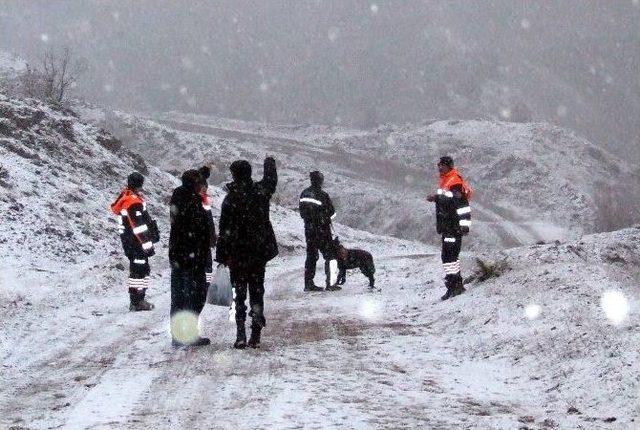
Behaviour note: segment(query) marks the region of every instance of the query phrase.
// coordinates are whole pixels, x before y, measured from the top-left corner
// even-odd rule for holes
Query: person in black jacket
[[[233,182],[227,185],[228,193],[222,203],[219,227],[219,234],[216,252],[216,261],[229,267],[231,280],[235,293],[234,300],[235,304],[237,332],[234,348],[242,349],[247,346],[245,327],[246,313],[247,309],[245,303],[248,290],[252,318],[250,339],[248,345],[254,349],[260,346],[262,328],[266,326],[266,319],[264,315],[264,280],[266,263],[278,255],[278,248],[273,228],[269,216],[270,200],[276,189],[278,179],[275,160],[268,156],[264,161],[263,180],[253,183],[251,165],[245,160],[234,161],[230,166]]]
[[[207,257],[210,250],[210,228],[206,213],[203,207],[200,193],[202,185],[202,179],[197,170],[188,170],[182,174],[182,185],[174,190],[170,202],[171,229],[169,243],[169,258],[171,266],[171,324],[172,342],[174,346],[183,346],[190,345],[195,346],[206,345],[210,343],[209,339],[200,337],[198,331],[198,318],[205,304],[207,291],[206,278]]]
[[[428,196],[427,200],[436,204],[436,221],[437,233],[442,235],[442,261],[445,273],[445,285],[447,290],[441,300],[446,300],[465,292],[459,259],[462,237],[469,233],[471,222],[471,211],[468,199],[470,190],[460,174],[454,167],[454,161],[449,155],[441,158],[437,164],[440,176],[439,186],[436,193]]]
[[[210,168],[207,166],[203,166],[197,170],[202,178],[202,186],[200,191],[200,195],[202,200],[202,206],[206,214],[209,226],[210,236],[209,235],[210,241],[209,250],[207,255],[206,278],[207,288],[209,287],[213,279],[213,261],[211,248],[216,247],[217,237],[212,211],[212,201],[207,193],[208,187],[208,179],[210,176]]]
[[[144,183],[144,178],[139,172],[132,172],[127,179],[127,185],[121,192],[115,202],[111,204],[112,213],[116,215],[123,249],[130,263],[130,271],[127,283],[130,299],[129,311],[148,311],[153,309],[154,305],[145,299],[146,291],[149,286],[149,279],[150,271],[149,258],[155,254],[153,243],[159,242],[159,235],[157,223],[150,216],[146,209],[146,204],[143,198],[141,190]]]
[[[310,175],[311,186],[305,189],[301,194],[299,202],[299,210],[305,226],[305,236],[307,248],[304,277],[304,291],[322,291],[323,289],[315,285],[314,281],[316,266],[320,251],[325,261],[326,291],[333,291],[342,289],[335,282],[331,283],[331,261],[336,259],[332,239],[331,223],[336,214],[330,197],[322,188],[324,177],[320,171],[312,171]]]

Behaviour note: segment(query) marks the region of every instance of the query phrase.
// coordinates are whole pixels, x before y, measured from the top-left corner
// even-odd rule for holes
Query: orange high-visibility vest
[[[447,173],[440,176],[439,184],[439,188],[445,191],[450,191],[451,188],[457,185],[462,186],[463,192],[467,200],[471,199],[473,191],[469,185],[464,181],[462,177],[456,169],[452,169]]]

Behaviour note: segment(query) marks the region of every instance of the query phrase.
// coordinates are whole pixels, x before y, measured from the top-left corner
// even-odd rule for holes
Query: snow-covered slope
[[[147,189],[152,213],[163,221],[166,210],[159,203],[166,199],[173,181],[171,176],[153,167],[148,167],[141,157],[123,149],[121,143],[110,134],[91,125],[81,122],[71,111],[60,110],[32,99],[10,99],[0,94],[0,150],[2,169],[0,202],[3,219],[0,234],[4,265],[13,266],[27,264],[35,270],[49,267],[48,262],[72,267],[77,263],[95,260],[97,256],[107,256],[106,244],[110,248],[117,243],[115,221],[109,217],[109,204],[124,184],[126,176],[133,170],[138,170],[147,176],[150,185]]]
[[[354,270],[341,293],[302,293],[304,249],[301,221],[286,193],[313,162],[338,150],[325,142],[328,131],[315,128],[319,140],[303,155],[284,155],[283,145],[316,140],[309,131],[276,127],[255,137],[258,130],[228,131],[226,137],[177,132],[142,121],[136,135],[175,141],[176,149],[146,149],[163,170],[122,149],[111,135],[78,119],[72,112],[56,110],[35,101],[0,98],[0,210],[3,215],[0,230],[0,319],[2,375],[0,394],[0,427],[17,428],[308,428],[628,429],[637,427],[640,362],[635,351],[639,340],[640,227],[586,236],[574,241],[463,255],[463,274],[472,275],[479,257],[496,277],[467,284],[468,292],[446,303],[438,299],[443,292],[438,249],[336,225],[344,243],[371,251],[376,261],[378,293],[365,292],[367,280]],[[166,259],[167,199],[177,180],[163,169],[178,170],[215,160],[218,182],[224,182],[227,160],[240,155],[253,160],[278,149],[283,188],[271,212],[282,254],[268,265],[265,308],[268,321],[262,351],[235,351],[229,348],[235,334],[226,309],[206,307],[200,326],[213,345],[197,350],[172,350],[168,333],[169,273]],[[106,207],[133,168],[147,172],[146,191],[152,213],[159,219],[163,237],[158,255],[152,259],[153,277],[149,294],[157,309],[147,313],[127,313],[125,261]],[[341,189],[351,193],[390,188],[391,180],[374,179],[367,185],[361,170],[341,164],[340,176],[353,179]],[[400,127],[381,132],[380,140],[408,151],[394,150],[388,157],[409,157],[413,135]],[[338,142],[353,145],[341,150],[355,159],[366,157],[371,133],[342,132]],[[472,135],[483,126],[499,137],[529,129],[505,125],[474,125]],[[430,136],[458,126],[463,137],[464,125],[434,123],[424,128]],[[211,187],[217,209],[224,194],[219,187]],[[470,155],[456,142],[455,147],[461,160]],[[482,236],[490,224],[484,222],[475,231]],[[577,183],[588,183],[576,166]],[[418,158],[402,168],[420,167]]]
[[[0,51],[0,77],[9,76],[14,76],[20,73],[25,71],[27,67],[26,62],[20,58],[10,53],[4,51]]]
[[[225,178],[228,164],[238,156],[257,162],[267,153],[274,154],[282,163],[281,202],[295,209],[300,191],[307,186],[308,171],[319,169],[325,172],[326,185],[338,208],[340,222],[378,234],[435,242],[433,207],[425,201],[425,195],[433,190],[437,181],[435,163],[442,154],[451,154],[475,190],[473,231],[468,240],[472,247],[501,247],[578,237],[582,234],[609,230],[631,225],[640,207],[639,174],[625,163],[571,132],[546,124],[523,124],[477,121],[429,121],[422,125],[387,126],[371,131],[351,130],[317,126],[274,126],[175,113],[165,114],[157,122],[118,113],[105,116],[104,123],[125,141],[128,146],[166,171],[184,169],[191,160],[204,159],[217,167],[216,180]]]
[[[7,94],[15,94],[19,92],[21,86],[20,77],[27,69],[27,64],[24,60],[13,54],[0,50],[0,92]]]
[[[172,190],[179,182],[175,176],[148,165],[140,156],[123,148],[121,142],[106,131],[79,120],[74,112],[55,108],[32,99],[13,99],[0,95],[0,211],[4,214],[0,234],[0,251],[5,257],[2,263],[4,280],[0,293],[10,301],[29,295],[32,300],[39,287],[29,286],[27,290],[15,280],[28,273],[56,273],[65,277],[65,272],[87,264],[101,264],[91,268],[98,272],[115,266],[120,247],[115,221],[110,215],[108,207],[120,190],[130,172],[137,170],[147,176],[144,189],[152,216],[158,219],[163,237],[168,238],[168,202]],[[285,208],[275,207],[273,211],[282,253],[287,254],[302,249],[304,242],[302,225],[298,215]],[[377,244],[381,239],[365,232],[356,232],[350,228],[338,226],[336,231],[345,237]],[[175,173],[179,176],[179,167],[197,167],[203,163],[202,159],[191,158],[186,161],[177,161]],[[210,192],[218,204],[214,210],[215,214],[224,195],[221,187],[211,187]],[[117,269],[122,270],[122,264],[117,264]],[[256,176],[262,173],[257,169]]]

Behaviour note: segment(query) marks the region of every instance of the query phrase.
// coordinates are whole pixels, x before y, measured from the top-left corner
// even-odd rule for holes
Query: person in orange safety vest
[[[154,305],[145,300],[146,291],[149,286],[149,277],[150,273],[149,258],[154,255],[154,243],[159,242],[159,234],[156,221],[152,219],[147,211],[145,202],[142,195],[141,190],[144,183],[144,178],[139,172],[134,172],[127,177],[127,185],[118,196],[115,202],[111,204],[111,211],[117,218],[120,236],[124,252],[130,263],[130,271],[127,283],[130,299],[130,311],[147,311],[153,309]]]
[[[468,235],[471,224],[471,210],[469,203],[472,191],[460,174],[455,168],[453,159],[447,155],[440,158],[437,165],[440,176],[439,185],[436,193],[428,196],[427,201],[436,203],[436,221],[437,233],[442,236],[442,250],[441,257],[445,273],[445,284],[447,291],[441,299],[446,300],[465,292],[459,259],[462,236]]]

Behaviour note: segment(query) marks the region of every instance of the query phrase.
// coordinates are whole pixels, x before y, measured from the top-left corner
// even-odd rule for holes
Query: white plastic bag
[[[334,285],[337,283],[338,273],[339,272],[337,260],[333,259],[334,260],[330,260],[329,266],[330,270],[330,285]]]
[[[207,298],[206,303],[217,306],[224,306],[229,307],[233,301],[233,294],[229,269],[225,265],[219,264],[217,267],[216,272],[207,292]]]

